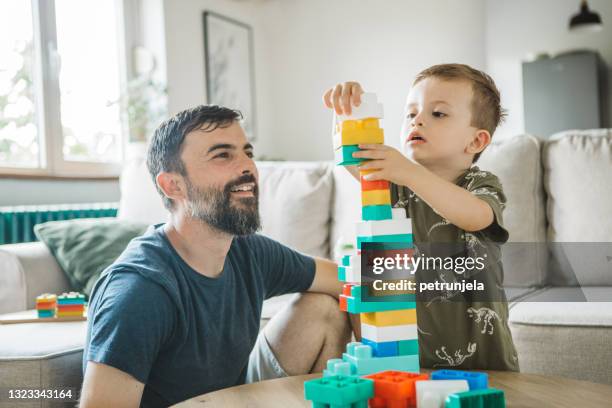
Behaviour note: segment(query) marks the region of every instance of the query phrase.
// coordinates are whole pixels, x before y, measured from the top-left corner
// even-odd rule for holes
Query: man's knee
[[[292,307],[294,307],[304,311],[315,319],[322,320],[329,322],[343,322],[347,320],[346,314],[340,310],[338,300],[328,294],[306,292],[308,293],[300,293],[294,300]]]

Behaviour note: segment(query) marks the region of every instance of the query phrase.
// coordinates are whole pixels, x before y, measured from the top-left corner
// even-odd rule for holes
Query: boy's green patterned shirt
[[[428,292],[426,298],[421,296],[417,308],[421,366],[433,368],[448,367],[466,369],[519,370],[518,358],[508,325],[508,308],[503,288],[503,270],[501,262],[501,244],[507,241],[509,234],[503,226],[502,212],[506,201],[501,184],[496,176],[473,165],[455,183],[489,204],[494,212],[495,221],[483,231],[467,232],[450,223],[406,187],[395,185],[391,186],[392,201],[395,207],[404,207],[412,220],[414,240],[420,254],[427,256],[441,256],[484,257],[487,261],[483,271],[472,270],[459,274],[452,270],[420,269],[416,274],[416,283],[437,281],[444,282],[477,281],[483,283],[485,289],[481,292],[452,292],[448,291]]]

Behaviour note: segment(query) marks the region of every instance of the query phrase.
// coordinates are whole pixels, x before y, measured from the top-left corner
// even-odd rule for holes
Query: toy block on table
[[[343,375],[347,376],[351,375],[351,368],[350,363],[346,362],[341,359],[331,359],[327,361],[327,368],[323,370],[323,375],[324,377],[336,375]]]
[[[57,297],[57,317],[79,316],[83,316],[85,309],[85,296],[77,292],[71,292],[65,293]]]
[[[392,218],[392,209],[391,205],[374,205],[370,206],[362,206],[362,220],[366,221],[377,220],[384,220]]]
[[[347,345],[346,353],[343,353],[342,359],[351,364],[351,374],[356,375],[366,375],[388,370],[395,370],[418,373],[420,369],[419,364],[419,359],[418,355],[404,356],[380,357],[374,357],[372,348],[359,342],[352,342]]]
[[[46,293],[36,297],[36,305],[37,315],[39,318],[43,318],[54,317],[56,312],[57,302],[57,296],[54,294],[50,294]]]
[[[365,313],[361,314],[361,322],[374,326],[391,326],[411,324],[416,324],[417,322],[416,309],[405,309],[407,310],[402,310],[382,312]]]
[[[488,388],[488,374],[481,372],[475,372],[456,370],[447,369],[443,370],[439,370],[431,372],[431,380],[467,380],[470,390],[475,390],[484,389]]]
[[[335,119],[339,121],[352,120],[357,120],[369,118],[375,118],[380,119],[384,118],[384,112],[383,105],[378,102],[376,93],[366,92],[361,95],[361,102],[359,106],[352,106],[352,111],[350,115],[337,115]]]
[[[390,370],[365,376],[364,378],[372,379],[374,382],[374,398],[370,400],[370,407],[377,408],[414,407],[416,403],[416,389],[415,384],[417,381],[428,380],[428,374],[421,374]]]
[[[312,401],[312,408],[336,407],[347,408],[367,408],[368,404],[368,399],[374,395],[374,382],[369,379],[360,378],[355,376],[334,375],[304,382],[304,391],[305,399]]]
[[[416,406],[419,408],[445,408],[445,403],[448,396],[455,393],[467,391],[470,389],[466,380],[437,380],[435,381],[416,381]]]
[[[451,394],[447,397],[445,404],[445,408],[506,408],[504,391],[493,388],[489,388],[487,389],[482,389]]]
[[[357,158],[353,158],[352,154],[360,150],[357,145],[350,145],[346,146],[342,146],[334,151],[335,163],[336,165],[343,166],[358,165],[362,163],[365,159]]]
[[[391,205],[391,197],[389,189],[382,189],[380,190],[367,190],[361,192],[361,198],[362,206],[381,205]]]

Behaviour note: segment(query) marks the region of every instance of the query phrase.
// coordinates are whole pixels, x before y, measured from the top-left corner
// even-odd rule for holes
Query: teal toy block
[[[347,345],[346,353],[343,353],[342,359],[351,364],[351,373],[355,375],[365,375],[388,370],[393,370],[418,373],[420,370],[418,355],[382,357],[374,357],[372,347],[363,344],[359,342],[352,342]]]
[[[343,294],[339,296],[346,301],[347,306],[346,311],[353,314],[374,312],[395,310],[412,309],[416,308],[415,295],[409,294],[405,294],[393,296],[382,296],[376,297],[370,296],[371,299],[376,299],[376,301],[362,301],[362,294],[363,286],[357,285],[351,287],[351,296],[347,296]],[[400,301],[394,300],[396,299],[403,299]]]
[[[391,205],[372,205],[368,206],[362,206],[362,220],[367,221],[392,219],[392,209]]]
[[[330,407],[333,408],[368,408],[368,400],[374,396],[374,381],[354,376],[335,375],[335,376],[324,377],[304,382],[304,389],[305,399],[312,401],[312,408],[318,408]]]
[[[338,375],[351,376],[351,368],[350,363],[346,362],[341,359],[331,359],[327,361],[327,368],[323,370],[323,376],[326,377],[331,376]]]
[[[62,295],[57,296],[57,305],[78,305],[85,304],[85,296],[77,292],[71,292],[67,293],[63,293]]]
[[[358,165],[362,163],[365,159],[357,158],[353,158],[353,153],[359,151],[360,151],[358,145],[346,145],[342,146],[335,151],[335,164],[341,166]]]
[[[418,354],[419,350],[419,344],[418,339],[414,339],[412,340],[402,340],[398,342],[398,355],[411,355]]]
[[[413,234],[396,234],[394,235],[389,235],[367,236],[361,236],[357,237],[357,247],[360,251],[362,248],[362,243],[366,242],[369,243],[396,244],[404,244],[401,249],[413,248]]]
[[[346,282],[346,268],[343,266],[339,266],[338,269],[338,280],[344,282]]]
[[[399,356],[399,341],[380,342],[376,342],[362,337],[361,342],[365,345],[372,347],[373,357],[384,357]]]
[[[483,372],[476,372],[456,370],[446,369],[444,370],[438,370],[432,372],[430,378],[433,380],[466,380],[468,383],[470,391],[484,389],[488,389],[488,374]]]
[[[42,310],[42,309],[37,311],[38,313],[38,318],[49,318],[54,317],[55,311],[56,310]]]
[[[504,391],[493,388],[489,388],[487,389],[473,390],[452,394],[447,397],[445,404],[445,408],[506,408]]]
[[[342,257],[341,264],[343,266],[350,266],[350,261],[351,255],[345,255]]]

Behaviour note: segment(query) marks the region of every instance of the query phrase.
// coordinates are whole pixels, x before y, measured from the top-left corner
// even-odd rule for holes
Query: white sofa
[[[570,131],[559,134],[546,141],[523,135],[495,143],[487,149],[478,163],[481,168],[492,171],[500,177],[509,201],[503,217],[512,242],[504,248],[505,285],[508,297],[511,301],[510,324],[518,351],[522,371],[558,375],[612,384],[612,263],[607,265],[601,260],[584,266],[583,257],[575,256],[575,247],[552,255],[545,243],[568,242],[595,242],[612,247],[612,130],[601,129],[588,131]],[[259,162],[260,182],[260,208],[263,224],[263,233],[309,254],[329,257],[335,242],[352,240],[354,222],[359,219],[360,200],[358,184],[341,169],[328,162]],[[35,296],[45,291],[58,292],[69,289],[67,280],[52,256],[40,242],[0,246],[0,265],[19,266],[0,271],[0,281],[12,285],[0,289],[0,314],[33,307]],[[1,332],[10,326],[0,327],[0,387],[4,386],[2,377],[16,370],[26,370],[25,377],[51,372],[71,383],[79,381],[81,348],[66,345],[61,335],[41,354],[38,349],[43,342],[29,339],[17,343],[14,331],[9,342]],[[121,179],[122,193],[119,218],[150,223],[165,221],[166,214],[143,163],[134,163],[126,168]],[[565,290],[577,292],[599,302],[564,302],[554,297]],[[265,302],[264,318],[269,318],[284,302],[284,297]],[[567,265],[569,255],[583,263],[570,272]],[[66,374],[54,367],[69,367],[79,371]],[[70,335],[78,337],[83,330],[76,327]],[[568,288],[550,288],[551,281]],[[25,361],[37,363],[29,368],[23,365]],[[590,288],[576,288],[577,283]],[[9,277],[5,270],[13,270]],[[55,361],[54,366],[44,360]]]

